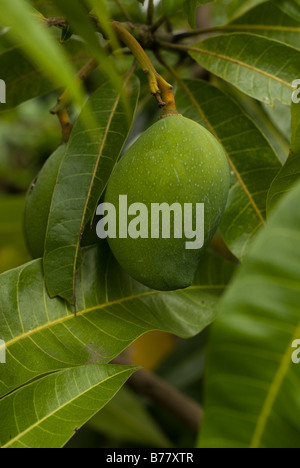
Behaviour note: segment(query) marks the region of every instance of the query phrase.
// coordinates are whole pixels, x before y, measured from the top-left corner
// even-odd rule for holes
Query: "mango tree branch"
[[[153,373],[143,369],[138,371],[130,377],[128,384],[137,392],[147,396],[165,408],[184,423],[192,430],[196,433],[199,429],[202,419],[202,409],[198,403],[188,397],[159,377]],[[128,360],[122,356],[120,356],[112,361],[113,363],[127,365],[129,364]]]
[[[167,19],[165,15],[164,14],[158,18],[152,25],[150,29],[152,33],[156,32],[165,21],[167,21]]]
[[[58,110],[57,115],[61,126],[62,132],[62,143],[67,143],[69,140],[72,129],[73,126],[68,113],[66,109],[63,109],[59,111]]]
[[[153,0],[149,0],[148,2],[147,17],[147,21],[148,25],[152,25],[153,21],[154,7],[154,2]]]

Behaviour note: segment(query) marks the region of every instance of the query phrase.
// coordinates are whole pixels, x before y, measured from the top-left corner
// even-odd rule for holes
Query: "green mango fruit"
[[[116,235],[111,235],[109,229],[101,228],[107,232],[109,245],[117,261],[133,278],[152,289],[161,290],[173,290],[185,288],[192,284],[203,251],[215,233],[226,205],[229,190],[230,174],[228,162],[222,147],[212,134],[199,124],[182,116],[175,115],[165,117],[154,124],[129,148],[117,165],[109,181],[104,198],[105,203],[112,204],[116,210]],[[204,203],[204,226],[202,222],[204,241],[202,248],[187,248],[187,239],[183,234],[180,239],[175,233],[175,213],[171,227],[169,239],[162,236],[162,221],[160,221],[160,238],[153,238],[151,228],[151,205],[166,203],[170,206],[175,203],[185,210],[185,204],[193,204],[192,222],[195,229],[196,217],[196,204]],[[126,217],[120,207],[120,195],[127,196],[128,207],[135,203],[144,204],[148,210],[148,215],[140,212],[139,225],[140,233],[130,236],[130,224],[139,211],[129,211]],[[184,226],[184,218],[179,226],[182,234]],[[108,224],[108,216],[102,218],[103,224]],[[148,222],[148,237],[144,232]],[[129,231],[127,236],[124,235],[124,229]],[[135,222],[137,232],[138,218]],[[123,233],[120,237],[120,228]]]
[[[59,168],[66,150],[66,144],[60,146],[47,160],[37,177],[32,184],[27,193],[25,205],[23,224],[24,235],[28,250],[32,258],[39,258],[43,257],[46,232],[47,232],[48,221],[52,198],[56,183]],[[88,224],[85,230],[81,242],[81,246],[88,246],[97,243],[99,240],[96,233],[96,225],[94,221],[92,230]]]

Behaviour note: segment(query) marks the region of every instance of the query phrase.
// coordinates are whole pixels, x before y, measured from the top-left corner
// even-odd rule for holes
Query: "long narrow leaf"
[[[47,78],[45,73],[42,72],[41,67],[36,66],[30,62],[20,47],[16,45],[0,54],[0,61],[1,79],[5,80],[7,93],[6,100],[6,104],[1,104],[0,111],[4,111],[17,105],[25,101],[45,94],[57,88],[57,84]],[[88,60],[89,56],[83,43],[77,40],[70,40],[64,46],[60,46],[67,54],[67,61],[73,65],[77,69],[81,67]]]
[[[284,13],[271,2],[266,2],[254,8],[242,16],[236,19],[224,27],[224,30],[233,32],[236,31],[240,31],[252,33],[265,36],[279,41],[299,49],[300,47],[300,23]]]
[[[109,402],[130,376],[138,368],[134,367],[111,365],[87,365],[51,374],[23,387],[0,401],[1,424],[0,429],[0,448],[62,448],[66,443],[77,431],[80,427]]]
[[[279,173],[274,180],[269,190],[267,204],[268,212],[270,212],[274,207],[278,201],[284,194],[290,190],[293,185],[300,177],[300,105],[293,103],[292,106],[292,137],[289,157]]]
[[[48,229],[45,246],[44,267],[47,287],[51,297],[59,295],[71,303],[75,303],[74,291],[81,233],[96,211],[97,204],[105,188],[112,171],[117,161],[130,129],[136,106],[139,92],[138,80],[127,78],[125,82],[130,98],[128,100],[131,113],[130,121],[121,101],[121,93],[117,92],[110,83],[106,83],[100,87],[87,103],[92,109],[95,125],[87,130],[84,125],[84,119],[80,116],[73,130],[66,154],[60,169],[50,211]],[[81,114],[85,115],[85,108]]]
[[[267,226],[258,236],[246,260],[220,305],[218,317],[213,328],[210,341],[210,355],[206,381],[205,420],[200,436],[200,447],[219,447],[300,448],[300,423],[299,416],[300,408],[299,391],[300,365],[293,362],[292,357],[295,350],[292,346],[294,341],[300,339],[300,312],[299,305],[300,283],[300,212],[299,208],[300,186],[299,181],[292,191],[284,197],[272,213]]]
[[[109,79],[118,91],[122,91],[123,89],[121,76],[118,73],[111,58],[105,52],[96,33],[96,29],[89,18],[86,10],[82,5],[79,0],[72,0],[72,3],[68,0],[52,0],[61,13],[66,19],[76,33],[80,35],[84,40],[90,52],[98,61],[102,71]]]
[[[162,330],[184,337],[194,336],[213,321],[215,305],[227,286],[235,267],[213,255],[207,253],[202,260],[193,286],[186,290],[170,292],[160,292],[149,289],[134,281],[120,268],[107,248],[105,242],[98,248],[89,248],[84,251],[81,273],[76,284],[77,288],[77,313],[75,317],[73,308],[58,298],[50,300],[45,289],[41,260],[37,260],[12,271],[0,275],[0,324],[1,338],[6,344],[7,363],[1,367],[0,382],[0,397],[9,393],[27,382],[47,373],[91,363],[108,363],[140,336],[151,330]]]
[[[240,33],[235,33],[209,38],[197,44],[190,49],[190,55],[202,66],[235,86],[246,94],[270,105],[277,99],[284,104],[290,105],[293,91],[293,82],[300,73],[300,51],[274,40],[252,34]]]
[[[77,72],[70,64],[66,55],[45,27],[39,21],[30,5],[22,0],[2,0],[0,23],[5,26],[11,26],[10,34],[20,43],[25,52],[35,64],[38,68],[42,68],[50,80],[52,80],[56,87],[68,88],[71,97],[81,106],[84,101],[84,95],[79,80],[73,77]]]

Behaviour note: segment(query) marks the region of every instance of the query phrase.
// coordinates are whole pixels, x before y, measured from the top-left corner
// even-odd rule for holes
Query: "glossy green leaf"
[[[200,438],[200,447],[219,447],[300,448],[300,407],[299,392],[300,366],[292,361],[294,339],[300,339],[300,315],[299,304],[300,282],[300,212],[299,208],[300,186],[299,181],[292,191],[283,198],[272,214],[265,229],[261,232],[254,243],[244,264],[240,269],[219,307],[219,315],[213,327],[210,340],[210,350],[206,381],[205,416]]]
[[[0,448],[62,448],[66,443],[82,425],[104,406],[118,391],[137,368],[117,365],[88,365],[62,371],[49,375],[21,388],[4,398],[0,400],[1,425],[0,430]]]
[[[141,444],[154,447],[172,447],[172,444],[147,410],[145,406],[138,396],[127,388],[124,388],[93,418],[89,421],[88,426],[100,433],[121,441]]]
[[[69,95],[81,106],[84,101],[84,95],[80,81],[74,78],[76,71],[69,62],[67,56],[48,30],[40,23],[40,18],[36,16],[35,11],[28,3],[21,0],[2,0],[2,8],[0,20],[0,24],[11,27],[10,32],[11,37],[18,42],[20,42],[21,46],[26,54],[39,70],[40,67],[49,79],[59,88],[63,87],[69,89]]]
[[[234,100],[216,88],[203,81],[197,80],[186,80],[182,84],[182,88],[177,94],[176,100],[179,111],[187,117],[204,124],[218,139],[222,145],[227,155],[232,175],[231,187],[227,207],[221,221],[220,228],[223,237],[233,253],[240,259],[244,256],[253,238],[261,226],[265,224],[267,194],[271,183],[281,168],[281,164],[269,143],[253,122]]]
[[[0,197],[0,273],[18,266],[28,261],[30,257],[26,249],[22,231],[22,225],[24,206],[24,196],[7,196],[5,197]]]
[[[6,104],[1,104],[0,111],[4,111],[15,106],[25,101],[45,94],[53,90],[58,86],[46,77],[46,73],[29,61],[22,50],[19,46],[13,46],[9,49],[0,54],[0,59],[1,79],[5,80],[7,93],[6,100]],[[78,69],[88,60],[89,56],[83,43],[77,40],[72,40],[63,46],[63,50],[67,53],[67,61]]]
[[[268,212],[270,212],[283,195],[290,190],[293,185],[300,177],[300,104],[292,103],[292,137],[289,157],[279,173],[274,180],[269,190],[267,204]]]
[[[300,47],[300,23],[284,13],[271,2],[266,2],[254,8],[242,16],[236,19],[224,27],[224,30],[233,32],[234,31],[243,31],[268,37],[299,49]]]
[[[285,104],[290,105],[293,88],[292,84],[295,78],[300,75],[300,51],[274,40],[252,34],[240,33],[233,33],[209,38],[197,44],[190,49],[190,55],[202,66],[230,83],[248,95],[268,104],[272,105],[276,99]]]
[[[298,0],[273,0],[274,3],[286,13],[296,20],[300,21],[300,1]]]
[[[171,292],[162,292],[151,290],[132,280],[119,266],[104,242],[98,247],[84,249],[83,264],[76,283],[77,294],[77,313],[74,317],[74,309],[59,298],[49,299],[45,288],[41,260],[35,261],[16,269],[0,275],[0,339],[5,340],[7,352],[7,365],[1,366],[0,387],[0,397],[10,392],[29,381],[47,373],[91,363],[108,363],[140,336],[151,330],[160,330],[169,332],[182,337],[189,337],[198,333],[213,321],[215,306],[230,280],[235,266],[224,261],[214,255],[207,253],[202,260],[193,286],[188,289]]]
[[[228,23],[234,19],[244,14],[251,9],[267,0],[230,0],[230,2],[224,2],[224,0],[216,0],[214,4],[212,5],[213,7],[212,15],[215,23],[221,25]]]
[[[87,130],[84,122],[85,108],[74,127],[67,150],[58,175],[57,183],[53,196],[45,245],[44,268],[47,288],[52,298],[58,295],[75,304],[74,292],[76,271],[78,266],[79,247],[81,234],[89,221],[93,218],[97,205],[119,156],[128,135],[134,115],[139,92],[139,85],[136,78],[131,79],[127,77],[124,84],[128,92],[128,102],[131,114],[129,119],[121,101],[121,93],[117,92],[110,82],[104,83],[88,101],[87,106],[92,109],[92,114],[94,118],[94,126]]]

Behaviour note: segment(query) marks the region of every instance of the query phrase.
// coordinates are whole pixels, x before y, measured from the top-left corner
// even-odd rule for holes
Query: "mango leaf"
[[[83,4],[78,0],[74,0],[71,2],[68,0],[52,0],[53,4],[58,8],[64,18],[65,17],[75,33],[81,36],[86,43],[88,49],[93,56],[98,60],[99,64],[103,64],[101,71],[105,74],[119,92],[123,89],[122,84],[122,78],[118,72],[112,59],[104,50],[97,34],[95,26],[89,18],[86,10]],[[113,45],[116,41],[112,32],[106,12],[106,8],[102,8],[102,16],[98,23],[106,25],[104,29],[108,38],[112,39]],[[102,4],[102,0],[97,1]]]
[[[300,366],[293,363],[292,358],[294,351],[292,345],[295,340],[300,338],[300,317],[299,302],[300,280],[300,212],[299,208],[300,186],[299,181],[291,192],[284,197],[272,214],[265,229],[261,231],[254,243],[245,262],[241,267],[219,307],[219,315],[212,329],[210,341],[210,350],[206,381],[205,416],[200,438],[200,447],[225,447],[300,448],[300,409],[299,390]]]
[[[287,14],[291,16],[293,18],[299,21],[300,21],[300,1],[298,0],[273,0],[273,2]]]
[[[24,196],[8,196],[6,197],[0,197],[0,273],[18,266],[29,260],[29,255],[27,252],[22,232],[22,223],[24,207]]]
[[[27,0],[35,9],[39,11],[46,17],[54,17],[59,16],[59,10],[55,5],[52,0]]]
[[[37,260],[0,275],[0,322],[1,338],[6,344],[7,363],[1,367],[0,386],[0,397],[5,395],[28,382],[47,373],[88,364],[108,363],[140,336],[152,330],[161,330],[183,337],[189,337],[198,333],[213,321],[215,306],[231,278],[235,266],[207,252],[202,260],[193,285],[189,289],[170,292],[160,292],[149,289],[134,281],[121,269],[108,249],[105,241],[98,247],[85,248],[83,252],[83,264],[76,283],[77,313],[75,317],[73,308],[59,298],[49,299],[45,287],[41,260]]]
[[[86,225],[94,217],[97,205],[119,156],[130,129],[136,106],[139,92],[139,85],[136,78],[130,79],[128,75],[124,84],[128,91],[128,102],[131,114],[129,119],[121,101],[121,93],[117,92],[110,82],[104,83],[89,100],[86,105],[91,111],[94,118],[94,124],[87,131],[84,119],[86,108],[84,108],[74,127],[67,150],[58,175],[57,184],[53,195],[45,244],[44,267],[47,288],[51,297],[59,295],[71,303],[75,304],[74,288],[81,235]]]
[[[300,178],[300,105],[293,103],[292,106],[292,137],[289,157],[284,165],[274,180],[269,190],[267,204],[268,212],[270,212],[282,196],[291,189],[292,185]]]
[[[205,4],[211,3],[216,0],[188,0],[183,3],[183,9],[186,14],[189,21],[190,26],[193,28],[197,27],[196,26],[196,15],[198,7]]]
[[[0,448],[57,448],[63,447],[79,428],[108,402],[124,384],[137,368],[133,367],[116,365],[87,365],[54,373],[33,382],[19,389],[0,400],[0,411],[2,423],[0,429]]]
[[[279,42],[264,37],[243,33],[235,33],[208,38],[191,48],[189,54],[202,66],[230,83],[248,95],[272,106],[276,99],[286,105],[290,105],[293,91],[293,82],[300,73],[300,51]]]
[[[197,80],[186,80],[179,83],[182,89],[178,91],[176,98],[177,107],[182,114],[205,125],[217,138],[222,145],[227,155],[232,175],[231,187],[227,207],[220,224],[220,231],[231,251],[239,258],[243,258],[253,238],[261,226],[265,224],[267,194],[271,183],[281,168],[281,164],[269,143],[253,122],[234,100],[213,86],[203,81]]]
[[[88,422],[88,426],[100,433],[121,441],[142,444],[154,447],[173,447],[172,443],[167,437],[147,410],[144,404],[136,394],[127,388],[122,388],[114,398],[96,415]]]
[[[12,38],[20,44],[25,53],[35,65],[38,69],[42,69],[46,75],[48,79],[52,81],[56,87],[68,88],[70,97],[80,106],[84,103],[84,94],[82,85],[78,79],[74,78],[76,71],[71,65],[62,47],[60,47],[47,29],[41,24],[40,19],[30,4],[21,0],[2,0],[1,6],[2,8],[0,20],[0,24],[10,27],[9,33]]]
[[[164,13],[168,16],[172,16],[183,4],[187,2],[187,0],[163,0],[163,7]]]
[[[3,111],[18,105],[24,101],[43,95],[55,89],[56,85],[47,77],[40,67],[36,67],[33,63],[29,62],[26,56],[19,46],[14,46],[0,54],[0,60],[1,78],[5,81],[7,94],[6,99],[6,104],[1,104],[0,111]],[[89,56],[83,43],[80,41],[72,39],[62,47],[67,54],[67,61],[73,65],[78,69],[88,60]]]
[[[221,25],[226,24],[238,17],[244,14],[251,9],[267,0],[243,0],[241,3],[241,0],[232,0],[229,2],[222,0],[216,0],[213,6],[213,13],[214,23]]]
[[[224,29],[220,27],[221,30],[232,31],[240,31],[252,33],[268,37],[299,49],[300,45],[299,35],[300,35],[300,23],[284,13],[271,2],[266,2],[254,8],[242,16],[236,19],[224,27]]]

